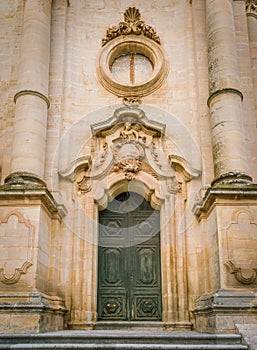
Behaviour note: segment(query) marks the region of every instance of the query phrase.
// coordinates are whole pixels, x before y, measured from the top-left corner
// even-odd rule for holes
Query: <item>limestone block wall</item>
[[[95,296],[96,277],[92,273],[97,259],[91,246],[93,227],[98,217],[93,201],[85,205],[87,215],[83,214],[70,177],[65,179],[61,175],[77,158],[89,155],[93,149],[91,124],[108,120],[117,108],[123,107],[122,100],[106,91],[99,81],[96,72],[102,39],[106,33],[106,29],[122,21],[124,12],[130,5],[138,8],[144,21],[152,26],[159,36],[169,64],[169,73],[165,82],[158,90],[144,98],[140,107],[149,119],[166,124],[163,147],[167,156],[173,154],[184,157],[191,167],[201,171],[201,176],[186,183],[184,191],[180,196],[175,228],[178,232],[182,229],[183,234],[175,239],[178,245],[178,283],[187,279],[188,293],[181,287],[185,300],[179,299],[181,309],[191,310],[200,295],[212,292],[219,288],[239,288],[240,284],[230,272],[233,267],[224,265],[224,256],[218,253],[233,250],[240,242],[234,241],[231,249],[227,247],[226,238],[231,222],[240,226],[241,215],[236,214],[235,207],[215,208],[198,222],[191,211],[196,202],[200,200],[216,175],[232,169],[246,171],[256,182],[257,176],[256,158],[257,150],[256,111],[257,102],[256,53],[256,17],[246,17],[245,1],[219,0],[220,14],[215,13],[217,0],[161,0],[157,2],[153,0],[96,0],[51,0],[51,12],[46,11],[50,3],[46,0],[40,2],[42,19],[47,24],[35,46],[44,43],[43,57],[37,49],[31,56],[28,49],[34,42],[22,42],[22,34],[26,20],[25,3],[33,5],[33,1],[8,0],[0,3],[0,155],[1,185],[11,172],[23,170],[35,173],[44,180],[57,202],[65,205],[67,212],[62,223],[41,207],[27,206],[16,208],[15,203],[4,209],[2,219],[4,224],[23,225],[19,212],[30,222],[34,231],[35,246],[32,264],[16,285],[18,291],[35,289],[64,298],[67,309],[72,310],[71,317],[78,322],[90,322],[96,319]],[[254,205],[248,210],[245,202],[240,210],[248,215],[249,237],[253,237],[256,219]],[[23,258],[25,243],[20,248],[10,244],[10,251],[20,249],[20,253],[7,268],[12,270]],[[14,96],[18,91],[34,88],[43,96],[19,95],[15,105]],[[227,94],[214,96],[207,106],[208,96],[225,87],[237,90]],[[242,239],[247,249],[241,254],[252,254],[253,265],[242,268],[254,268],[255,256],[247,250],[252,238]],[[35,147],[22,147],[20,141],[28,136]],[[215,28],[230,34],[222,37],[215,32]],[[81,297],[81,291],[90,290],[85,298]],[[220,76],[225,72],[228,79],[225,83]],[[6,283],[1,286],[7,293],[10,288]],[[233,86],[226,85],[233,76]],[[222,156],[218,145],[223,142]],[[209,16],[210,22],[211,30],[205,20]],[[184,209],[186,218],[180,221]],[[222,8],[226,9],[227,16],[223,16]],[[216,66],[218,57],[222,66]],[[28,132],[33,123],[33,133]],[[37,56],[42,60],[36,65]],[[213,157],[213,145],[217,157]],[[17,122],[14,128],[14,114]],[[32,38],[27,30],[27,38]],[[232,133],[229,126],[234,125]]]

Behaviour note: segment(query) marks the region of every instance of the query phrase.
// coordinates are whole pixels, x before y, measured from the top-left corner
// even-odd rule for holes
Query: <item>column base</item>
[[[4,334],[15,333],[37,333],[51,331],[63,330],[64,326],[64,316],[67,311],[64,306],[63,300],[56,296],[50,296],[37,291],[34,291],[29,294],[23,293],[16,293],[0,294],[0,333]]]
[[[240,185],[245,184],[249,184],[252,182],[252,178],[248,175],[244,173],[233,171],[235,172],[229,172],[221,174],[220,176],[216,178],[212,181],[211,186],[217,186],[225,184],[229,184],[236,185],[236,184]]]
[[[47,188],[47,186],[45,182],[36,175],[28,172],[16,172],[9,175],[5,178],[5,188]]]
[[[255,292],[247,291],[223,290],[222,289],[208,295],[203,295],[197,300],[197,305],[193,311],[195,317],[196,323],[195,327],[197,331],[213,333],[236,333],[236,324],[257,324],[257,301]]]

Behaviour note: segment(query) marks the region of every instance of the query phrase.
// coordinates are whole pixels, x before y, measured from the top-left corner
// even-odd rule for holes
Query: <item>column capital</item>
[[[253,16],[257,18],[257,0],[246,0],[246,9],[247,15],[249,15]]]

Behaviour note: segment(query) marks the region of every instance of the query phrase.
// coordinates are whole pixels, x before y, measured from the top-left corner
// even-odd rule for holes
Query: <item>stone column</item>
[[[246,0],[247,21],[248,27],[249,40],[255,42],[257,42],[257,0]]]
[[[22,41],[20,59],[18,82],[18,92],[14,95],[14,100],[16,104],[12,155],[11,166],[11,174],[6,178],[6,182],[12,181],[14,176],[29,182],[36,182],[44,177],[44,171],[46,140],[47,110],[49,106],[48,93],[49,67],[50,39],[51,0],[26,0],[24,11]]]
[[[214,184],[223,181],[240,181],[247,182],[251,181],[251,177],[247,173],[247,166],[245,158],[245,144],[242,117],[242,102],[243,96],[240,90],[240,86],[238,70],[236,41],[235,34],[232,0],[206,0],[207,31],[208,35],[209,86],[210,94],[208,101],[208,105],[210,109],[210,113],[212,132],[213,149],[215,176]]]
[[[255,109],[257,114],[257,60],[257,0],[246,0],[247,21],[248,27],[248,33],[250,45],[250,51],[252,63],[253,79],[253,81],[255,89]]]

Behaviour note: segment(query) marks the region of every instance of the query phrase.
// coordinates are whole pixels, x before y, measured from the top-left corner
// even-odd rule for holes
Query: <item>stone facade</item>
[[[0,333],[23,333],[65,329],[94,329],[98,324],[97,293],[97,276],[101,268],[98,263],[99,213],[119,194],[130,191],[138,193],[156,210],[160,210],[160,244],[162,311],[161,321],[163,328],[171,330],[190,329],[206,332],[236,332],[236,324],[257,324],[257,145],[257,0],[141,0],[137,1],[109,0],[8,0],[0,4],[1,31],[0,74],[0,148],[1,184],[0,191]],[[142,83],[135,83],[137,61],[141,64]],[[130,83],[123,83],[123,74],[128,72]],[[112,76],[113,63],[117,64],[116,77]],[[124,64],[114,60],[124,56]],[[130,61],[126,67],[125,55]]]

